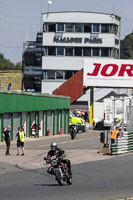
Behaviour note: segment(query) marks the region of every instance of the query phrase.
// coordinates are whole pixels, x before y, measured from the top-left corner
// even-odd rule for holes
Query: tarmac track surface
[[[4,162],[4,157],[1,156],[0,165],[0,200],[52,200],[50,199],[59,200],[82,200],[113,200],[124,199],[124,197],[133,197],[133,154],[129,154],[125,155],[112,157],[109,159],[104,159],[101,156],[101,160],[95,159],[90,158],[95,156],[94,151],[93,154],[87,157],[88,161],[87,163],[86,157],[82,162],[78,164],[77,161],[73,160],[73,184],[70,186],[66,184],[63,186],[59,186],[57,182],[54,180],[54,176],[47,175],[47,167],[42,167],[35,165],[35,169],[32,165],[32,161],[30,162],[31,166],[30,165],[24,166],[20,161],[19,166],[17,163],[13,165],[10,160],[17,158],[12,156],[7,160],[10,162]],[[70,149],[67,143],[65,147],[69,149],[70,156],[74,159],[73,155],[71,151],[75,151],[77,145],[81,150],[86,151],[86,141],[90,144],[88,151],[89,154],[91,150],[93,152],[96,144],[96,139],[94,143],[93,139],[92,140],[81,140],[81,142],[77,142],[73,143],[73,149]],[[47,148],[47,144],[42,145],[41,143],[37,143],[36,149],[41,148],[44,146],[43,149]],[[24,159],[27,157],[31,160],[34,160],[34,158],[29,158],[27,154]],[[63,143],[62,139],[59,143]],[[31,149],[29,143],[29,151]],[[94,139],[98,138],[94,136]],[[25,159],[25,165],[27,164]],[[82,139],[85,137],[83,135]],[[76,156],[80,153],[78,152]]]
[[[73,185],[70,186],[66,184],[63,186],[59,186],[55,180],[54,181],[54,176],[51,176],[46,173],[47,168],[43,168],[35,170],[22,169],[16,166],[16,171],[11,173],[1,174],[0,177],[0,199],[5,200],[44,200],[42,199],[49,200],[53,199],[56,200],[69,200],[67,199],[75,200],[75,199],[79,200],[83,199],[84,200],[102,200],[121,199],[125,197],[133,197],[133,172],[132,174],[133,169],[132,165],[133,161],[132,160],[133,155],[128,155],[101,161],[97,161],[79,164],[73,166]],[[4,163],[3,166],[4,169]]]

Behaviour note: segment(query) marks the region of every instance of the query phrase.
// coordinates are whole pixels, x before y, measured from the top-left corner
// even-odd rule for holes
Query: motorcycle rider
[[[74,134],[74,137],[76,137],[77,130],[77,126],[73,124],[72,126],[71,124],[70,134],[71,132],[71,138]],[[73,139],[74,139],[74,138],[73,137]]]
[[[58,147],[56,143],[54,141],[52,144],[51,142],[50,148],[51,146],[51,150],[48,152],[47,157],[46,163],[49,164],[50,162],[50,158],[55,155],[58,155],[56,156],[61,157],[61,161],[63,164],[67,164],[70,175],[72,175],[71,168],[71,163],[69,159],[63,159],[63,158],[65,155],[65,151],[63,149],[59,148]],[[52,166],[50,166],[47,171],[47,173],[51,174],[52,176],[53,174],[53,170]],[[44,159],[45,161],[45,158]]]

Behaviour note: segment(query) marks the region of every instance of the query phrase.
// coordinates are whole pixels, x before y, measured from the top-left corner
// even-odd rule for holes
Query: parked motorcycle
[[[71,139],[74,139],[76,136],[77,130],[77,126],[75,125],[71,125],[70,130]]]
[[[65,182],[69,185],[73,184],[72,183],[72,175],[70,175],[67,164],[62,163],[61,158],[56,155],[53,156],[49,159],[48,160],[45,156],[44,159],[45,160],[47,164],[51,164],[52,169],[53,171],[53,175],[55,175],[55,181],[56,179],[60,186],[63,186]]]

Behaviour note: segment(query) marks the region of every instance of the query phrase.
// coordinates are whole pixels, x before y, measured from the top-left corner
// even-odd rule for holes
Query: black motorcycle
[[[71,125],[70,130],[71,139],[74,139],[76,137],[77,129],[77,125]]]
[[[72,175],[70,175],[67,164],[66,163],[64,164],[61,160],[63,159],[61,158],[56,155],[53,156],[49,159],[48,160],[45,156],[44,159],[45,160],[47,164],[51,164],[52,169],[53,173],[54,176],[55,174],[55,180],[57,180],[57,181],[61,187],[62,186],[63,186],[65,182],[69,185],[73,184],[72,183]]]

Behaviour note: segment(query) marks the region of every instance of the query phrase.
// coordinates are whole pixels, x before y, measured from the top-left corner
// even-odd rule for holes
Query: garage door
[[[69,133],[69,126],[68,128],[69,120],[69,111],[67,109],[66,114],[66,133]]]
[[[64,135],[64,109],[62,112],[62,132]]]
[[[1,134],[2,134],[1,131],[1,118],[2,116],[0,114],[0,134],[1,132],[0,137],[0,141],[2,141]]]
[[[40,111],[39,114],[39,136],[43,136],[44,134],[44,126],[43,128],[44,120],[44,115],[43,111]]]
[[[31,125],[36,124],[36,112],[31,112]]]
[[[4,116],[4,124],[3,122],[4,126],[4,127],[11,126],[11,114],[9,113],[5,113]]]
[[[52,111],[47,111],[47,129],[51,130],[50,131],[50,135],[54,134],[53,133],[53,124],[52,115]]]
[[[59,134],[62,127],[62,110],[59,110],[59,128],[58,132]]]
[[[24,126],[24,131],[27,137],[28,134],[27,133],[27,112],[22,112],[22,126]]]
[[[57,134],[57,111],[55,109],[55,134]]]
[[[16,135],[18,131],[18,127],[20,127],[20,113],[13,113],[13,139],[16,139]]]

